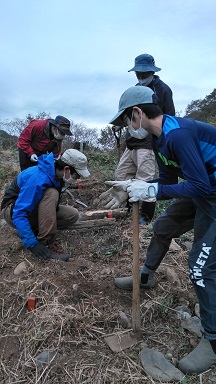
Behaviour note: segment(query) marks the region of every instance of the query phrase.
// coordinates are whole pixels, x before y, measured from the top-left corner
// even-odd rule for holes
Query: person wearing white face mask
[[[18,139],[19,159],[21,171],[27,168],[38,164],[38,157],[43,154],[47,154],[52,152],[57,157],[60,155],[62,147],[62,142],[66,134],[67,135],[71,136],[72,134],[70,130],[70,121],[63,116],[58,115],[55,119],[44,119],[46,120],[36,119],[32,120],[24,129],[21,133]]]
[[[127,72],[135,72],[138,83],[135,85],[147,86],[152,89],[155,94],[157,95],[158,99],[158,104],[164,114],[168,114],[174,116],[175,114],[175,109],[172,95],[172,91],[170,87],[162,81],[158,75],[155,75],[155,72],[161,71],[161,69],[155,65],[155,61],[153,56],[145,53],[140,55],[135,58],[135,66]]]
[[[27,249],[29,249],[36,258],[43,260],[56,259],[66,261],[70,258],[70,254],[58,250],[58,246],[55,241],[57,229],[64,230],[72,227],[75,222],[79,220],[79,213],[77,209],[71,206],[61,204],[60,199],[62,191],[62,187],[75,179],[90,176],[87,166],[87,159],[85,155],[79,151],[74,149],[68,149],[63,153],[59,159],[55,159],[54,154],[42,155],[38,157],[38,165],[24,170],[16,177],[6,191],[1,204],[1,214],[8,224],[16,229],[19,237]]]
[[[121,121],[129,125],[132,120],[133,129],[139,129],[140,125],[151,134],[152,145],[157,161],[159,174],[157,179],[146,181],[139,180],[107,181],[106,184],[118,193],[125,193],[131,203],[145,200],[154,195],[157,200],[171,200],[169,205],[152,224],[153,232],[149,245],[146,250],[143,265],[140,271],[139,280],[140,288],[145,289],[153,288],[156,282],[155,274],[163,260],[168,266],[169,258],[165,259],[173,238],[178,238],[189,231],[193,230],[193,242],[188,257],[189,275],[199,303],[201,323],[200,327],[202,336],[195,349],[179,360],[178,369],[189,375],[205,373],[216,361],[216,303],[215,299],[216,291],[216,130],[214,126],[200,121],[163,114],[159,106],[155,104],[152,90],[147,87],[134,87],[128,89],[121,95],[118,112],[110,122],[119,126]],[[116,287],[125,290],[133,290],[133,276],[115,278],[114,283]],[[176,272],[181,276],[182,270],[179,266],[177,252],[176,257]],[[190,352],[192,347],[188,346]]]
[[[143,180],[149,180],[154,178],[155,172],[155,157],[152,149],[150,136],[144,129],[134,130],[131,123],[127,128],[126,135],[126,149],[122,156],[115,172],[115,180],[126,180],[131,178],[135,178]],[[169,86],[162,81],[155,73],[160,71],[161,69],[155,65],[155,62],[153,56],[146,54],[141,54],[135,58],[135,66],[127,72],[135,72],[138,82],[135,86],[146,86],[153,90],[157,97],[159,106],[164,114],[175,115],[175,109],[172,96],[172,92]],[[149,198],[149,200],[141,203],[140,224],[147,224],[153,219],[155,208],[155,198]]]

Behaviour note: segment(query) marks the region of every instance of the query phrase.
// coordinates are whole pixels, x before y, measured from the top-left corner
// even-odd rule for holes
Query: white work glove
[[[30,158],[31,161],[33,162],[37,162],[38,160],[38,156],[36,154],[32,154]]]
[[[120,190],[113,187],[110,188],[110,189],[105,192],[102,193],[99,197],[99,203],[106,209],[115,209],[120,207],[121,206],[125,206],[127,201],[128,196],[127,192],[124,191],[120,189]]]
[[[158,192],[158,183],[148,183],[144,181],[140,180],[133,180],[127,188],[127,190],[129,197],[129,202],[145,201],[152,197],[156,197]]]
[[[127,187],[134,181],[131,179],[127,179],[129,180],[119,181],[105,181],[105,184],[109,186],[113,187],[117,190],[120,190],[127,191]]]

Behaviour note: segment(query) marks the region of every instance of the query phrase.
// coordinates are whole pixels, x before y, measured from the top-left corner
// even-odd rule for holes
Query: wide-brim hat
[[[119,102],[119,106],[118,113],[113,117],[109,123],[114,125],[121,126],[123,124],[121,116],[127,108],[142,104],[157,104],[157,97],[153,91],[149,87],[143,86],[135,86],[128,88],[121,96]]]
[[[75,149],[68,149],[62,154],[61,159],[63,162],[69,166],[72,166],[76,171],[79,175],[85,178],[90,176],[90,172],[88,171],[87,164],[87,157],[81,152]]]
[[[70,121],[66,118],[63,116],[58,115],[55,119],[51,121],[52,124],[58,128],[60,132],[71,137],[72,133],[70,130]]]
[[[135,58],[135,64],[133,68],[128,71],[128,72],[132,71],[139,72],[148,72],[152,71],[153,72],[157,72],[161,70],[161,68],[155,66],[155,62],[153,56],[152,56],[148,54],[141,54]]]

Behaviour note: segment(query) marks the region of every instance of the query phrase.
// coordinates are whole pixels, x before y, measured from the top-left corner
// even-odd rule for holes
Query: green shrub
[[[100,179],[105,180],[113,179],[114,177],[114,172],[117,166],[118,161],[116,152],[115,151],[103,152],[99,150],[89,150],[91,151],[86,151],[85,153],[88,159],[89,167],[91,173],[96,175],[100,173]]]

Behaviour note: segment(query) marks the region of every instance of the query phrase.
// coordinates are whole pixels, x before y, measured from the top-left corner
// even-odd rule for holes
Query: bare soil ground
[[[37,383],[43,384],[66,383],[80,384],[89,383],[96,384],[157,383],[145,374],[140,362],[139,353],[144,345],[162,352],[176,367],[180,358],[191,351],[200,340],[182,328],[179,321],[172,315],[176,306],[186,304],[193,315],[197,300],[189,279],[187,261],[187,251],[183,245],[185,240],[191,241],[192,236],[191,232],[181,239],[175,239],[182,248],[177,252],[168,252],[162,266],[156,274],[157,284],[154,289],[141,292],[141,336],[136,345],[119,353],[112,352],[103,338],[119,331],[125,331],[119,320],[119,310],[123,311],[131,320],[132,293],[117,289],[113,283],[114,277],[130,275],[132,270],[132,218],[130,214],[125,218],[117,220],[115,226],[58,232],[58,240],[63,249],[72,253],[73,257],[67,263],[56,261],[43,262],[38,260],[24,247],[13,229],[1,221],[0,238],[0,304],[0,380],[0,384]],[[5,169],[5,176],[1,181],[0,197],[2,198],[5,188],[19,170],[17,154],[0,153],[0,165]],[[77,206],[82,211],[98,208],[94,200],[105,188],[104,183],[99,180],[90,190],[73,190],[73,195],[88,205],[87,209]],[[192,377],[186,376],[183,384],[216,383],[216,371],[214,367],[205,374]],[[140,265],[151,237],[152,227],[140,226]],[[58,353],[51,363],[40,366],[33,365],[33,359],[42,352],[47,350]],[[168,280],[163,270],[166,266],[173,268],[179,276],[180,286]],[[28,297],[33,295],[36,299],[36,309],[28,313],[27,305]],[[14,269],[23,260],[28,268],[18,276],[14,275]],[[65,203],[71,204],[70,196],[66,196]],[[73,290],[78,284],[78,294]],[[100,176],[93,175],[92,180]]]

